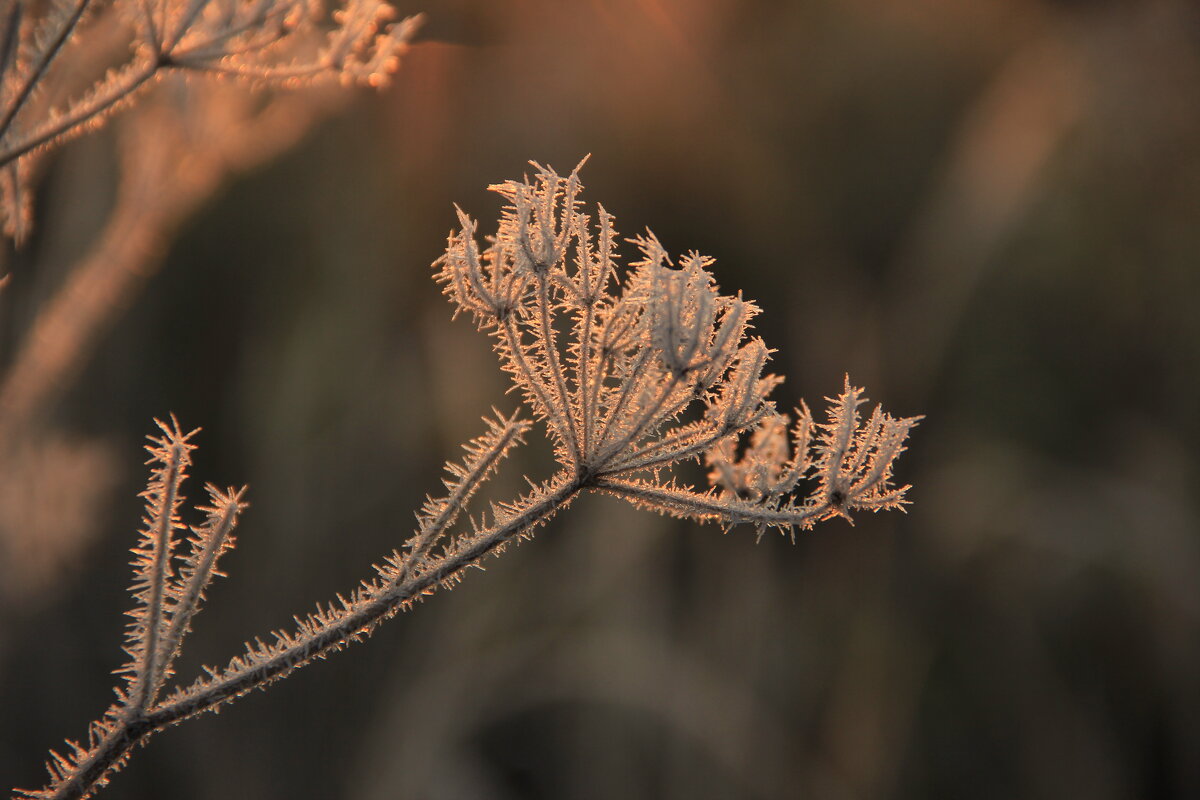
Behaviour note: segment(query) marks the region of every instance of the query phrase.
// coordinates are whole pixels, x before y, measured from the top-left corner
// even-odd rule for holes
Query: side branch
[[[54,117],[0,153],[0,166],[4,166],[24,155],[55,140],[83,131],[88,123],[105,116],[123,102],[132,98],[134,94],[162,70],[158,59],[147,58],[132,62],[121,71],[112,82],[102,85],[96,93],[65,113]]]
[[[514,369],[510,371],[516,382],[526,393],[534,410],[546,423],[549,431],[566,447],[571,440],[570,432],[566,426],[567,421],[555,413],[556,407],[546,393],[543,364],[535,364],[532,368],[526,357],[523,344],[513,318],[509,316],[497,327],[506,348],[505,354],[512,362]]]
[[[580,445],[581,433],[576,429],[577,421],[573,413],[572,404],[559,358],[555,332],[550,319],[551,300],[546,274],[538,274],[538,311],[540,330],[539,338],[547,368],[553,381],[551,388],[557,395],[557,402],[554,407],[565,413],[565,420],[562,427],[566,436],[566,444],[575,465],[581,465],[584,455]]]
[[[497,414],[497,421],[488,420],[490,431],[466,445],[470,458],[462,465],[448,464],[447,468],[454,477],[454,481],[445,481],[450,494],[438,500],[428,499],[419,518],[420,527],[417,533],[410,541],[407,555],[396,554],[392,560],[395,570],[394,576],[386,576],[393,587],[402,584],[421,567],[424,559],[447,530],[451,527],[476,491],[513,447],[521,443],[530,426],[527,422]]]
[[[817,522],[837,513],[829,502],[800,506],[786,505],[774,508],[757,503],[671,486],[661,486],[650,482],[601,477],[593,481],[593,487],[617,496],[641,507],[678,517],[688,518],[701,522],[715,522],[727,526],[746,523],[754,525],[761,532],[767,528],[777,528],[783,530],[807,529]]]
[[[212,505],[206,508],[210,517],[204,525],[193,528],[192,553],[187,559],[180,582],[174,587],[170,624],[162,641],[158,675],[150,689],[149,702],[153,703],[165,682],[173,673],[173,663],[179,652],[183,639],[189,631],[192,619],[198,611],[208,586],[214,577],[225,574],[217,571],[217,563],[220,557],[233,546],[232,537],[240,513],[247,507],[243,500],[246,490],[245,486],[237,490],[231,489],[223,492],[209,484],[208,489]]]
[[[63,49],[66,42],[87,12],[92,0],[78,0],[66,17],[50,42],[45,46],[12,98],[0,119],[0,136],[7,132],[16,116],[30,97],[52,62]],[[0,165],[7,162],[6,158]]]

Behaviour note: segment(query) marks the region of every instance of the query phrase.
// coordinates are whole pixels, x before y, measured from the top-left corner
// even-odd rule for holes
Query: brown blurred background
[[[489,229],[498,207],[485,185],[519,175],[530,158],[567,170],[588,152],[586,196],[612,211],[626,236],[651,226],[670,250],[713,254],[720,283],[761,303],[758,330],[777,350],[781,405],[837,392],[845,371],[895,414],[925,414],[898,476],[913,485],[911,512],[827,524],[793,544],[657,518],[600,498],[578,503],[535,538],[355,647],[269,690],[153,739],[102,798],[426,798],[1156,798],[1200,796],[1200,73],[1200,13],[1191,1],[877,0],[431,0],[399,8],[429,13],[425,29],[389,91],[361,96],[281,158],[228,185],[186,224],[155,275],[104,339],[51,418],[65,440],[102,452],[104,490],[81,538],[42,562],[10,563],[0,622],[0,771],[5,787],[39,785],[45,749],[75,736],[107,705],[127,603],[128,549],[138,521],[142,438],[166,412],[203,428],[191,497],[204,481],[249,484],[252,510],[180,664],[185,676],[352,584],[409,532],[413,511],[490,407],[515,408],[485,338],[451,312],[429,275],[459,203]],[[7,358],[56,275],[100,222],[111,199],[111,143],[104,134],[76,141],[53,161],[39,191],[38,232],[13,258],[1,332]],[[500,497],[549,472],[545,447],[526,448],[494,484]]]

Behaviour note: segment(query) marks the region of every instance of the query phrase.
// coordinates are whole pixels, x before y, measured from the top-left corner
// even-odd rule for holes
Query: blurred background
[[[452,311],[429,276],[460,204],[489,231],[500,206],[485,186],[522,175],[530,158],[566,171],[588,152],[585,198],[605,204],[626,236],[651,226],[669,250],[712,254],[720,284],[761,304],[758,332],[775,348],[781,406],[837,393],[845,372],[895,415],[925,414],[897,476],[912,485],[910,512],[827,523],[795,542],[662,519],[602,498],[588,498],[458,588],[385,625],[374,638],[269,690],[156,737],[100,796],[110,798],[925,798],[1200,797],[1200,75],[1200,12],[1191,1],[715,0],[402,0],[400,12],[426,11],[427,23],[389,90],[358,94],[285,153],[228,181],[189,213],[161,251],[162,265],[130,299],[46,417],[55,437],[45,484],[6,478],[8,542],[0,552],[0,771],[6,786],[40,786],[46,749],[80,735],[108,703],[128,602],[128,562],[144,479],[142,445],[156,415],[203,427],[192,486],[249,483],[252,509],[179,665],[185,677],[353,584],[410,532],[413,511],[491,408],[515,410],[486,338]],[[60,150],[42,177],[33,239],[8,259],[12,282],[0,298],[2,358],[11,360],[33,316],[113,206],[114,143],[109,129]],[[492,485],[500,498],[551,472],[546,447],[522,449]]]

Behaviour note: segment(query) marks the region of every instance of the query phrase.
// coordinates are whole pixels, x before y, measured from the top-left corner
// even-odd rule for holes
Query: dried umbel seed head
[[[789,530],[852,511],[902,507],[906,488],[891,486],[892,465],[916,419],[896,419],[878,409],[862,427],[858,421],[863,391],[849,386],[832,403],[829,423],[817,425],[803,404],[793,423],[767,397],[782,379],[765,372],[770,350],[748,331],[759,307],[739,296],[723,295],[710,271],[713,260],[691,251],[674,263],[652,232],[629,240],[641,255],[626,268],[620,263],[613,217],[600,206],[592,217],[584,209],[578,167],[565,177],[535,163],[536,177],[491,187],[508,201],[495,234],[482,249],[477,242],[477,225],[459,209],[460,230],[451,234],[446,254],[435,263],[438,279],[458,309],[471,312],[480,328],[494,335],[501,360],[534,415],[545,422],[563,468],[616,493],[636,491],[636,502],[661,510],[729,524],[743,522]],[[661,478],[674,463],[703,458],[710,466],[716,494],[690,494]],[[703,409],[698,420],[683,423],[684,412],[696,405]],[[794,495],[803,479],[815,484],[807,496]]]

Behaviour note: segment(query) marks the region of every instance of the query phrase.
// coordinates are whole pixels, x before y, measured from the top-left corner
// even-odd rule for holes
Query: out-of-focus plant
[[[412,17],[393,25],[385,25],[395,11],[383,0],[345,0],[332,14],[334,24],[323,30],[323,4],[315,0],[116,0],[108,6],[98,0],[11,0],[0,18],[0,165],[3,169],[3,210],[6,233],[22,237],[30,217],[27,156],[102,123],[111,113],[135,100],[139,92],[171,73],[226,75],[254,80],[266,86],[293,88],[324,80],[381,86],[395,68],[417,21]],[[104,47],[89,50],[89,30],[80,26],[99,8],[104,25],[127,29],[127,50],[105,64]],[[108,40],[115,34],[102,30]]]
[[[104,227],[19,334],[11,357],[0,377],[0,483],[28,488],[0,510],[0,563],[40,565],[0,579],[15,594],[45,584],[87,534],[85,521],[105,487],[92,477],[111,471],[93,468],[108,457],[100,444],[67,442],[41,425],[109,324],[155,270],[176,231],[232,174],[271,159],[293,145],[319,120],[347,100],[343,85],[381,86],[388,80],[421,20],[417,16],[391,22],[397,14],[387,0],[340,0],[328,11],[318,0],[6,0],[0,4],[0,215],[5,233],[19,245],[30,236],[32,187],[46,154],[73,137],[115,118],[117,191]],[[17,555],[37,551],[32,562]],[[49,492],[62,501],[44,503]],[[6,292],[21,292],[13,280]],[[92,468],[77,468],[83,458]]]

